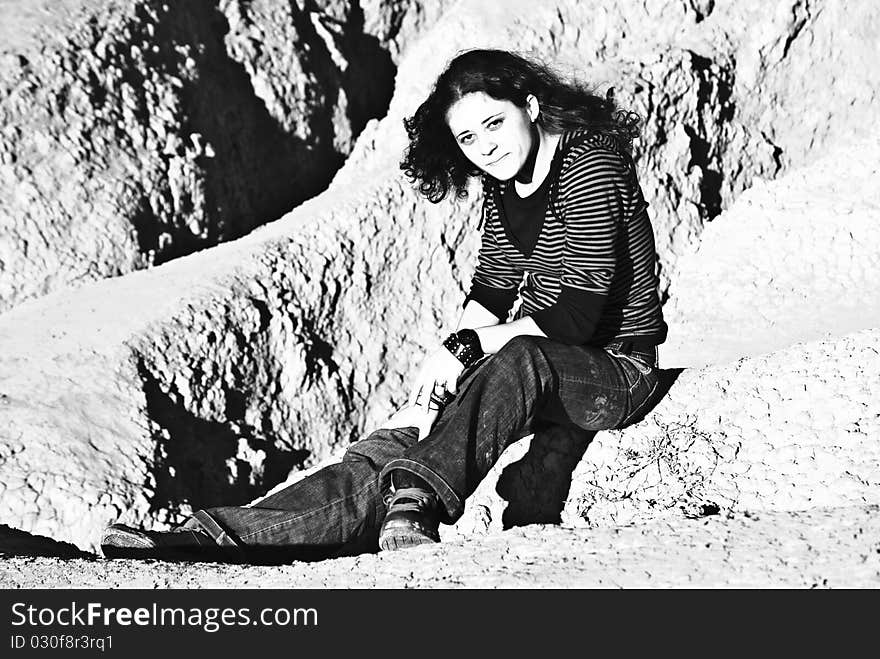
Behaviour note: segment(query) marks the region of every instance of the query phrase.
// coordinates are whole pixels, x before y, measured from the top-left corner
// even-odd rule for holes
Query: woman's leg
[[[588,430],[611,428],[631,418],[650,381],[651,367],[640,368],[630,360],[611,356],[604,350],[566,345],[536,337],[516,337],[461,381],[458,395],[443,411],[429,437],[418,443],[416,428],[383,429],[352,445],[341,463],[327,467],[251,507],[220,507],[199,511],[182,528],[207,533],[217,545],[237,548],[254,557],[261,550],[283,550],[283,558],[316,558],[375,550],[378,532],[387,511],[384,498],[389,491],[392,470],[412,473],[438,494],[445,522],[459,518],[465,500],[511,442],[531,433],[535,420]]]
[[[634,405],[633,396],[638,396],[643,386],[633,382],[635,369],[631,364],[624,368],[620,359],[601,349],[583,346],[570,346],[539,337],[515,337],[460,384],[460,390],[428,436],[385,465],[380,478],[383,489],[388,487],[391,471],[408,471],[423,479],[440,498],[443,521],[454,522],[462,514],[464,501],[473,491],[509,444],[531,433],[535,420],[587,430],[601,430],[615,427],[627,420]]]
[[[383,466],[392,459],[400,456],[417,441],[417,430],[412,428],[378,430],[349,447],[341,463],[330,465],[268,497],[251,507],[225,506],[198,511],[186,526],[192,529],[195,522],[220,545],[235,545],[243,548],[245,556],[259,557],[282,553],[291,558],[313,559],[377,549],[376,539],[385,514],[385,509],[378,483],[378,476]]]
[[[101,544],[106,557],[164,558],[171,560],[233,560],[264,561],[315,560],[335,556],[375,551],[378,546],[378,530],[387,511],[378,488],[378,475],[385,464],[417,442],[417,428],[379,429],[366,438],[351,445],[340,463],[322,469],[250,507],[228,506],[199,510],[175,531],[159,532],[115,524],[104,531]]]

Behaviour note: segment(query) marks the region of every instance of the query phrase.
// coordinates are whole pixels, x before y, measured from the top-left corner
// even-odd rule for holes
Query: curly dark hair
[[[508,100],[520,107],[525,107],[527,95],[532,94],[537,98],[541,110],[536,122],[548,132],[559,133],[569,130],[586,129],[615,137],[623,149],[630,152],[633,139],[639,135],[640,117],[635,113],[617,108],[610,94],[599,96],[581,83],[565,79],[545,64],[509,51],[477,49],[458,53],[438,78],[429,96],[419,107],[413,116],[403,120],[410,142],[400,166],[407,176],[423,195],[433,202],[440,202],[451,191],[458,199],[466,197],[468,178],[482,174],[462,153],[446,124],[446,115],[451,105],[468,93],[482,92],[498,100]]]

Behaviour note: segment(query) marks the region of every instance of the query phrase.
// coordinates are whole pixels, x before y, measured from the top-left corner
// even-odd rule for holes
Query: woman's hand
[[[380,429],[394,429],[414,427],[418,429],[418,440],[423,439],[430,431],[439,413],[439,409],[426,410],[423,406],[417,405],[407,405],[396,412],[386,421],[377,428]]]
[[[420,407],[406,405],[398,410],[393,414],[382,424],[377,427],[380,429],[396,429],[410,427],[420,428],[425,423],[425,411]]]
[[[464,369],[463,364],[445,348],[441,346],[424,359],[409,395],[409,405],[422,410],[423,416],[420,423],[416,424],[419,429],[419,440],[423,439],[430,431],[448,395],[455,394],[458,378]]]

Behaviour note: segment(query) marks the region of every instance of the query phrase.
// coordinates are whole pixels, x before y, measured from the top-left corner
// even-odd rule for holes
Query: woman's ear
[[[539,104],[537,98],[533,94],[529,94],[526,98],[526,109],[531,121],[535,122],[539,114],[540,110]]]

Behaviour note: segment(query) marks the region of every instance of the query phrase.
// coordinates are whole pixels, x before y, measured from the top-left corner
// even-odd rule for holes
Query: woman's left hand
[[[423,422],[419,426],[419,440],[423,439],[429,432],[439,414],[441,406],[437,401],[443,401],[448,394],[455,394],[458,379],[464,369],[463,364],[448,350],[442,346],[428,355],[423,361],[409,396],[409,404],[424,410]]]

